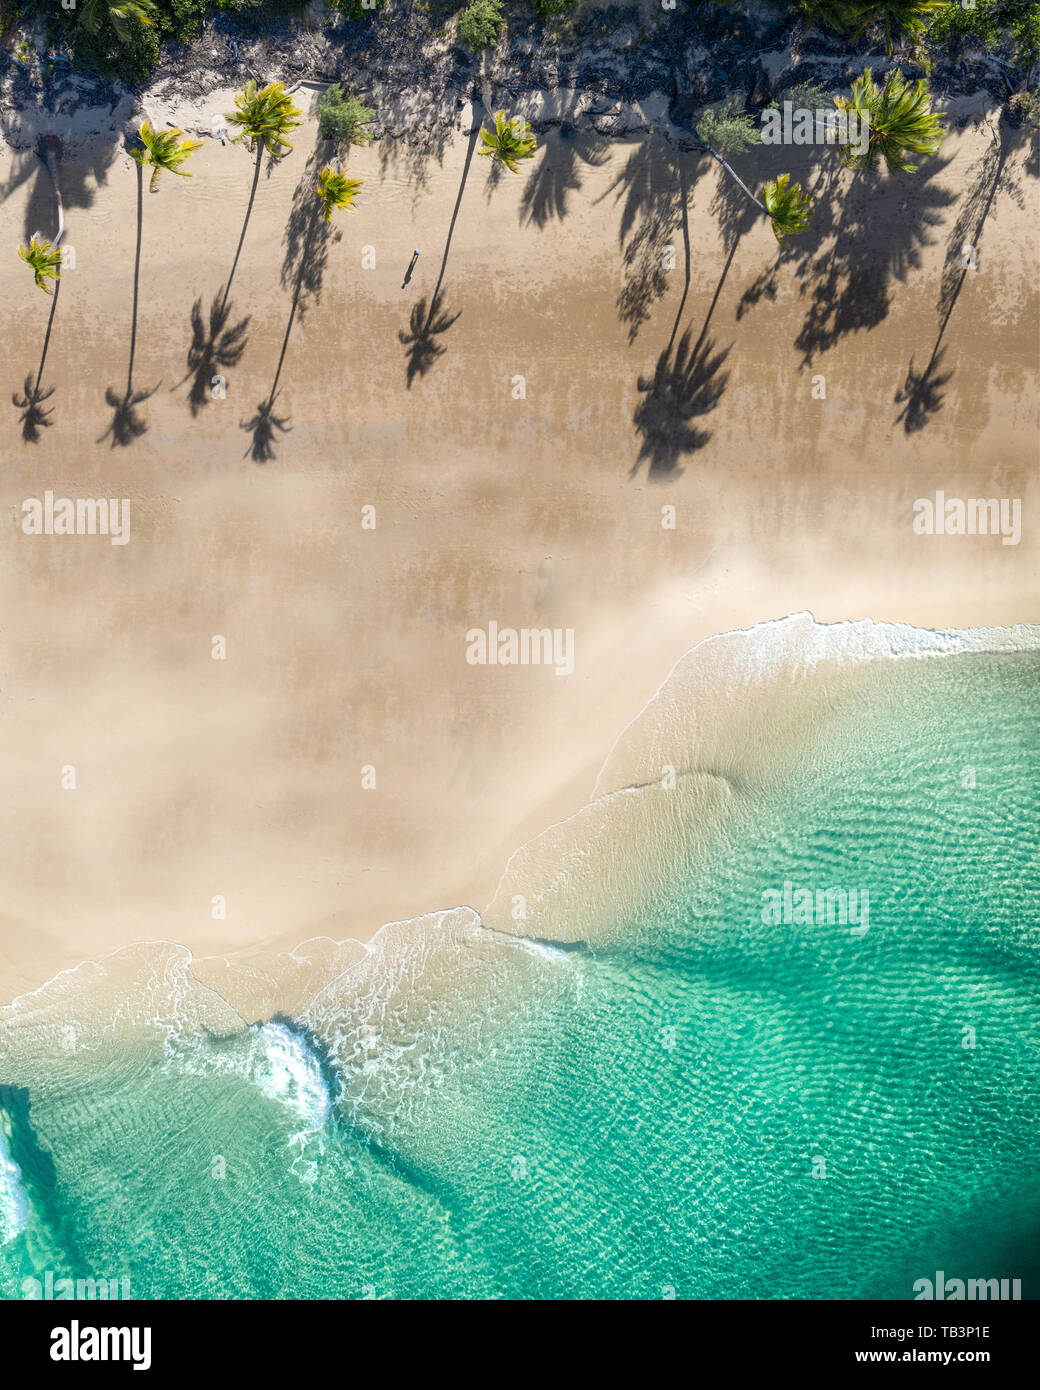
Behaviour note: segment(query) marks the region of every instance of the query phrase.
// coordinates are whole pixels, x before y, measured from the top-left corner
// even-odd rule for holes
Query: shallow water
[[[384,929],[363,962],[325,981],[293,1018],[248,1025],[189,976],[186,954],[164,945],[140,951],[117,1006],[109,982],[94,973],[43,1008],[24,1000],[4,1033],[8,1161],[0,1166],[11,1236],[0,1248],[3,1295],[23,1297],[28,1276],[126,1277],[135,1297],[911,1298],[918,1278],[1021,1278],[1024,1297],[1036,1296],[1040,1274],[1040,1183],[1035,1170],[1040,1070],[1040,892],[1036,872],[1040,842],[1040,654],[1024,650],[884,663],[791,743],[768,754],[775,704],[758,707],[760,777],[747,761],[694,855],[683,814],[643,817],[673,875],[619,930],[539,916],[534,941],[487,929],[465,908]],[[775,923],[768,912],[803,888],[856,890],[857,911],[845,922],[805,912]],[[622,883],[640,878],[618,859],[648,854],[634,834],[602,841],[588,873]]]

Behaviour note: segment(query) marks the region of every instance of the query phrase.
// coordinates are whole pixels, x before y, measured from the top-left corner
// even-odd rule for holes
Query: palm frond
[[[352,209],[355,198],[364,181],[350,178],[329,166],[320,170],[316,193],[323,206],[324,221],[330,222],[334,208]]]
[[[174,128],[164,131],[154,131],[145,118],[138,133],[143,147],[132,150],[131,155],[143,166],[152,166],[150,190],[155,191],[159,174],[163,170],[186,177],[193,176],[187,171],[179,167],[194,151],[202,147],[203,142],[182,138],[184,131]]]
[[[60,279],[60,270],[62,263],[62,251],[47,240],[34,233],[29,243],[19,245],[17,254],[33,269],[35,284],[48,295],[54,293],[47,283],[48,278],[56,281]]]
[[[874,172],[879,157],[883,158],[890,172],[913,172],[919,167],[907,158],[908,154],[933,156],[938,153],[942,139],[942,117],[930,109],[931,94],[924,78],[908,84],[899,68],[889,73],[881,89],[874,83],[871,69],[867,67],[861,77],[853,83],[851,99],[835,97],[835,105],[842,110],[856,112],[862,128],[865,121],[869,133],[866,151],[859,155],[851,145],[843,145],[843,159],[847,165]]]
[[[236,109],[234,113],[227,113],[227,121],[241,127],[239,134],[231,138],[235,141],[245,139],[250,153],[254,153],[261,144],[271,157],[277,159],[294,146],[284,137],[302,123],[301,113],[284,90],[282,82],[274,82],[259,90],[251,78],[235,97]]]
[[[790,175],[785,173],[765,185],[763,192],[763,201],[769,215],[773,231],[778,243],[782,243],[785,236],[798,234],[806,230],[811,219],[813,198],[798,183],[790,184]]]
[[[519,172],[519,161],[533,156],[537,148],[537,143],[528,122],[519,117],[507,119],[503,109],[495,113],[495,131],[481,130],[483,147],[478,153],[491,157],[499,162],[512,172]]]
[[[82,26],[92,35],[96,35],[107,21],[121,43],[128,43],[131,38],[131,20],[145,26],[153,26],[157,12],[156,0],[118,0],[118,4],[110,0],[84,0],[80,13]]]
[[[886,51],[891,56],[893,34],[905,33],[915,45],[926,30],[931,19],[948,6],[950,0],[855,0],[853,8],[859,11],[856,16],[854,38],[860,37],[874,24],[883,22],[886,41]]]

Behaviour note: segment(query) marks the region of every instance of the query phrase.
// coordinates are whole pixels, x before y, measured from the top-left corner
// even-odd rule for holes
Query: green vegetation
[[[787,101],[791,103],[792,107],[813,110],[825,109],[831,105],[832,99],[830,95],[822,84],[810,81],[793,85],[776,94],[767,104],[767,109],[780,109],[782,102]]]
[[[151,27],[154,23],[157,10],[155,0],[84,0],[75,10],[77,21],[92,37],[97,35],[108,26],[123,45],[131,41],[132,25]]]
[[[239,134],[231,138],[233,142],[244,139],[251,154],[263,149],[274,159],[280,158],[294,146],[284,137],[302,124],[301,113],[284,90],[282,82],[273,82],[260,90],[251,78],[235,97],[236,112],[226,114],[229,123],[240,126]]]
[[[339,83],[334,83],[323,93],[318,102],[317,111],[320,133],[323,138],[347,144],[365,145],[372,137],[364,125],[375,117],[376,112],[364,104],[356,94],[344,90]]]
[[[481,129],[483,147],[478,153],[492,158],[513,172],[519,172],[519,161],[533,156],[538,145],[528,122],[519,117],[507,119],[504,110],[499,110],[495,115],[495,132]]]
[[[871,0],[868,4],[861,5],[861,13],[853,37],[859,37],[873,24],[883,25],[886,43],[886,52],[891,56],[893,39],[903,33],[915,44],[919,44],[931,20],[935,18],[941,10],[948,8],[949,0]]]
[[[815,24],[840,32],[848,31],[858,20],[856,0],[796,0],[796,6],[803,18],[805,31]]]
[[[563,13],[581,1],[579,0],[532,0],[533,8],[539,16],[544,18],[558,15]]]
[[[360,0],[330,0],[330,4],[346,18],[356,20],[372,16],[376,10],[382,7],[384,0],[368,0],[367,4]]]
[[[272,21],[301,14],[307,0],[77,0],[75,8],[65,10],[54,0],[0,0],[0,31],[6,34],[20,25],[41,35],[40,62],[48,63],[46,50],[70,50],[74,69],[134,83],[143,82],[159,63],[162,46],[170,43],[190,43],[199,37],[205,20],[221,13],[245,21],[254,32],[268,32]],[[889,53],[897,43],[908,43],[917,60],[926,62],[961,55],[979,47],[1026,68],[1040,60],[1040,0],[976,0],[972,8],[963,8],[959,0],[779,0],[791,15],[803,18],[802,41],[814,25],[852,43],[871,45],[883,40]],[[504,23],[504,0],[455,0],[459,42],[476,53],[499,41]],[[712,18],[729,12],[738,18],[743,0],[687,0],[689,10],[665,15],[655,29],[687,24],[692,38],[699,33],[722,54],[732,34]],[[383,8],[384,0],[330,0],[332,11],[352,21],[371,21]],[[582,0],[527,0],[528,11],[545,21],[576,10]],[[30,65],[38,58],[33,44],[23,41],[12,46],[19,59]],[[420,6],[432,24],[445,23],[447,6]],[[655,26],[652,20],[642,30],[640,43],[654,41]]]
[[[736,111],[727,105],[706,107],[699,112],[696,119],[696,130],[705,143],[724,154],[737,156],[761,141],[761,126],[748,113]]]
[[[933,48],[943,42],[954,54],[974,47],[989,50],[1006,48],[1022,63],[1030,65],[1040,61],[1040,0],[977,0],[974,9],[962,9],[959,4],[952,3],[938,14],[928,28],[928,42]]]
[[[1040,93],[1027,89],[1014,94],[1008,101],[1008,110],[1013,121],[1020,122],[1029,130],[1036,131],[1040,126]]]
[[[931,96],[924,78],[908,84],[899,68],[889,73],[881,89],[874,83],[871,69],[867,68],[861,77],[852,83],[852,99],[836,98],[835,103],[839,110],[855,111],[861,121],[865,118],[870,122],[867,150],[858,156],[851,145],[842,146],[846,165],[874,172],[879,158],[884,160],[890,172],[914,172],[918,166],[907,159],[907,154],[932,156],[938,153],[942,138],[942,117],[931,110]]]
[[[791,184],[789,174],[782,174],[765,185],[762,200],[757,197],[735,171],[724,156],[743,153],[761,141],[760,130],[749,115],[731,108],[707,107],[698,112],[690,128],[702,148],[717,162],[751,202],[768,218],[778,242],[807,228],[811,216],[812,198],[799,184]]]
[[[894,42],[905,37],[916,51],[924,45],[934,55],[942,48],[955,55],[973,47],[991,51],[1001,49],[1027,66],[1040,60],[1040,0],[977,0],[967,9],[957,0],[792,0],[792,7],[803,16],[805,32],[815,24],[858,41],[876,27],[884,34],[887,53],[891,54]]]
[[[862,37],[872,26],[879,25],[883,28],[887,52],[891,55],[893,39],[904,34],[915,44],[919,43],[932,19],[949,5],[950,0],[797,0],[806,28],[816,23],[842,33],[848,33],[854,40]]]
[[[33,269],[35,284],[48,295],[54,292],[47,282],[48,278],[59,281],[62,261],[62,253],[60,248],[54,246],[46,239],[34,234],[29,243],[18,245],[18,255]]]
[[[327,165],[320,171],[316,192],[326,222],[331,222],[333,210],[337,208],[350,210],[353,206],[355,198],[364,181],[351,178]]]
[[[201,148],[204,143],[181,138],[185,132],[174,128],[160,132],[152,131],[147,118],[140,127],[139,136],[143,146],[130,152],[142,167],[151,166],[150,192],[156,190],[160,172],[165,169],[172,173],[185,177],[193,176],[187,171],[179,167],[195,150]]]
[[[486,47],[493,47],[497,42],[505,20],[502,10],[502,0],[473,0],[458,13],[458,36],[462,43],[473,52],[477,52]]]
[[[785,173],[766,184],[763,193],[763,200],[777,242],[782,244],[785,236],[797,234],[806,230],[812,215],[812,197],[798,184],[791,184],[789,175]]]

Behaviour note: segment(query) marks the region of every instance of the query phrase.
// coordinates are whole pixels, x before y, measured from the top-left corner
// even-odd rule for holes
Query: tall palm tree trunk
[[[297,311],[304,278],[308,264],[311,245],[320,223],[321,214],[319,206],[315,204],[311,220],[301,255],[290,313],[270,394],[267,403],[267,409],[273,407],[292,329]]]
[[[488,119],[494,123],[494,115],[492,111],[492,102],[490,82],[488,71],[488,48],[481,49],[478,73],[481,101],[485,109]]]
[[[689,128],[700,147],[711,157],[716,160],[750,200],[768,218],[769,213],[763,202],[755,196],[724,157],[711,147],[700,135],[691,122]]]
[[[133,287],[131,335],[126,393],[128,400],[131,395],[136,344],[139,294],[139,278],[141,254],[143,214],[143,170],[141,164],[135,161],[137,172],[137,224]]]

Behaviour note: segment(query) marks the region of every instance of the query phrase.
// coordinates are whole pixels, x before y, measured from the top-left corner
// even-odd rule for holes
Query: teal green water
[[[0,1290],[13,1299],[30,1275],[125,1276],[135,1297],[911,1298],[918,1278],[1021,1278],[1025,1298],[1040,1291],[1040,953],[1040,660],[1021,653],[903,662],[826,726],[795,773],[760,793],[748,788],[733,828],[651,913],[611,946],[558,950],[463,926],[421,927],[367,967],[335,980],[305,1012],[308,1034],[284,1020],[218,1036],[158,1032],[18,1062],[17,1082],[0,1091],[8,1126],[8,1228],[25,1227],[0,1247]],[[793,886],[868,891],[867,930],[826,921],[762,922],[763,892]]]

